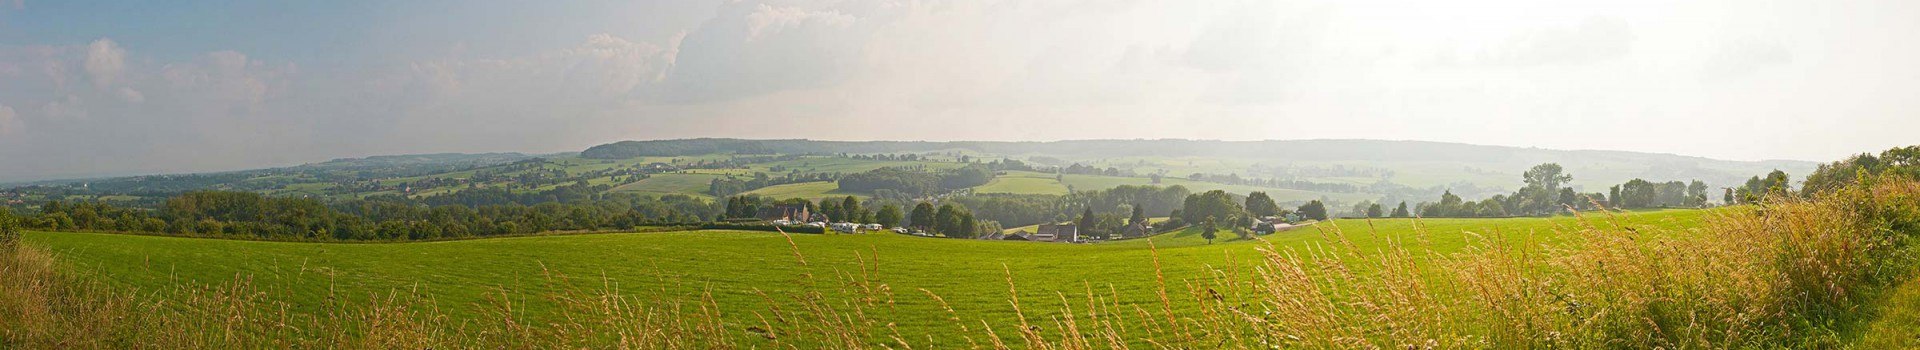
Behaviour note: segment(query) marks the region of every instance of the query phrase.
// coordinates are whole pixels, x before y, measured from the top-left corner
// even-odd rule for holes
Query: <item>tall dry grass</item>
[[[63,273],[56,256],[30,245],[0,246],[0,348],[610,348],[635,349],[834,348],[854,349],[995,348],[1072,349],[1207,348],[1473,349],[1478,348],[1838,348],[1876,313],[1873,301],[1888,287],[1910,278],[1916,262],[1910,242],[1920,229],[1920,183],[1908,180],[1881,180],[1814,198],[1716,210],[1701,228],[1676,231],[1623,225],[1610,213],[1586,213],[1554,235],[1567,238],[1550,244],[1520,233],[1468,232],[1475,240],[1464,252],[1443,254],[1431,249],[1424,229],[1409,237],[1386,237],[1386,249],[1362,250],[1349,240],[1350,231],[1376,235],[1367,225],[1319,225],[1325,243],[1303,248],[1264,247],[1255,266],[1222,266],[1203,278],[1171,279],[1161,273],[1155,253],[1156,303],[1127,303],[1115,288],[1090,281],[1080,290],[1050,291],[1052,298],[1025,299],[1010,271],[1005,284],[1014,322],[987,322],[957,314],[935,290],[897,296],[880,273],[878,254],[860,254],[855,271],[815,270],[796,245],[793,250],[800,293],[756,292],[765,306],[724,310],[709,294],[676,298],[663,291],[623,291],[611,280],[586,289],[558,272],[547,274],[555,293],[500,292],[471,317],[452,317],[426,293],[403,290],[372,296],[331,295],[320,314],[294,313],[286,295],[257,287],[244,278],[215,286],[185,285],[138,295]],[[901,333],[894,308],[897,297],[926,298],[944,307],[951,337]],[[552,317],[528,317],[529,297],[561,310]]]

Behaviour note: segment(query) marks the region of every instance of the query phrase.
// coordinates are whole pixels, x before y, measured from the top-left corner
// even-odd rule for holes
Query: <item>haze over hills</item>
[[[290,167],[210,173],[38,181],[23,184],[85,186],[132,192],[170,193],[198,189],[250,190],[272,194],[320,194],[299,189],[327,187],[340,188],[354,181],[392,182],[407,178],[402,194],[419,187],[419,179],[467,179],[472,172],[537,158],[565,163],[569,176],[630,166],[648,157],[716,159],[766,155],[821,156],[891,154],[925,154],[986,160],[1013,159],[1045,167],[1063,168],[1078,165],[1123,171],[1125,177],[1211,175],[1349,184],[1355,186],[1394,184],[1418,188],[1447,187],[1470,199],[1496,194],[1515,187],[1522,171],[1537,163],[1560,163],[1574,176],[1573,186],[1591,192],[1635,178],[1657,181],[1701,180],[1716,188],[1738,186],[1741,181],[1777,169],[1797,176],[1811,171],[1819,163],[1793,160],[1735,161],[1669,154],[1596,150],[1560,150],[1420,141],[1355,140],[1298,140],[1230,141],[1170,139],[1150,140],[1083,140],[1019,142],[995,141],[844,141],[702,138],[666,140],[624,141],[595,146],[577,153],[538,155],[511,153],[390,155],[333,160]],[[711,173],[680,180],[695,184],[731,176],[789,172],[844,173],[909,163],[874,163],[845,168],[795,170],[793,166],[744,166],[741,171]],[[327,192],[331,195],[381,193],[383,186],[372,186],[366,191]],[[1077,184],[1064,182],[1049,191],[1064,191]],[[607,183],[611,186],[627,185],[623,181]]]
[[[1584,164],[1638,163],[1646,165],[1645,170],[1622,175],[1654,178],[1687,177],[1730,183],[1774,168],[1801,175],[1817,166],[1818,162],[1791,160],[1735,161],[1673,154],[1599,150],[1559,150],[1440,142],[1349,139],[1237,141],[1169,139],[1157,140],[1080,140],[1023,142],[981,141],[928,142],[924,141],[827,141],[803,140],[690,139],[681,140],[625,141],[591,147],[580,154],[585,158],[611,159],[641,156],[669,156],[729,152],[820,153],[866,153],[968,151],[1000,156],[1049,156],[1091,159],[1135,157],[1180,157],[1231,158],[1293,163],[1448,162],[1469,166],[1509,164],[1519,167],[1546,162],[1557,162],[1572,167]]]

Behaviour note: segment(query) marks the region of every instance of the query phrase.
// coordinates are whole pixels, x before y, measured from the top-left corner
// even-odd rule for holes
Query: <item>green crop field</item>
[[[779,199],[798,198],[813,200],[830,197],[859,196],[866,198],[866,194],[846,192],[840,191],[837,183],[829,181],[822,181],[818,182],[811,182],[787,184],[770,186],[746,192],[746,194],[761,195]]]
[[[810,156],[794,160],[771,162],[754,164],[751,168],[757,171],[767,172],[771,174],[781,174],[792,171],[798,171],[802,173],[841,173],[845,174],[862,172],[889,167],[908,167],[923,166],[931,170],[952,169],[961,167],[966,164],[951,162],[919,161],[881,161],[834,157]],[[781,167],[786,171],[773,171],[775,167]]]
[[[950,337],[951,326],[938,303],[918,291],[922,289],[942,296],[962,319],[1007,327],[1017,322],[1008,302],[1008,273],[1017,287],[1028,318],[1043,320],[1058,313],[1061,298],[1083,297],[1087,289],[1116,293],[1125,303],[1156,306],[1153,246],[1172,287],[1190,279],[1210,278],[1212,269],[1241,266],[1258,257],[1259,242],[1226,238],[1209,245],[1194,229],[1143,239],[1093,244],[1067,244],[939,239],[887,234],[859,235],[794,235],[792,247],[781,235],[761,232],[706,231],[527,237],[416,243],[284,243],[103,234],[28,232],[26,242],[53,250],[79,274],[137,290],[156,290],[186,282],[217,285],[240,278],[267,289],[289,292],[296,312],[315,312],[330,294],[359,299],[396,290],[428,292],[451,315],[467,315],[490,298],[550,291],[549,272],[571,276],[575,286],[616,286],[625,293],[690,298],[709,291],[733,330],[758,322],[754,316],[768,304],[755,290],[777,295],[796,291],[803,272],[826,278],[860,270],[856,258],[878,259],[878,276],[896,295],[890,318],[906,334]],[[1546,243],[1560,239],[1555,229],[1576,225],[1574,217],[1499,219],[1426,219],[1424,235],[1416,235],[1410,219],[1340,220],[1263,237],[1285,251],[1326,246],[1327,228],[1338,226],[1360,252],[1384,249],[1389,239],[1441,253],[1458,251],[1476,237],[1503,237],[1514,241]],[[1618,214],[1625,225],[1682,229],[1695,226],[1711,211],[1677,210]],[[516,297],[517,308],[533,319],[555,317],[553,308],[536,297]],[[794,260],[795,245],[810,265],[803,267]]]
[[[1060,183],[1053,175],[1030,172],[1008,172],[1008,174],[996,177],[988,183],[975,188],[975,193],[1001,193],[1024,194],[1065,194],[1069,191],[1066,186]]]
[[[703,193],[708,190],[712,180],[723,177],[722,175],[710,174],[689,174],[670,173],[666,174],[655,174],[646,179],[612,188],[609,192],[623,192],[659,195],[670,194],[680,194],[696,196],[708,196]]]

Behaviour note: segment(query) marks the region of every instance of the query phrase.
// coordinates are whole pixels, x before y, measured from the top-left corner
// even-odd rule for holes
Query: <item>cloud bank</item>
[[[1872,33],[1914,32],[1916,22],[1897,14],[1901,2],[1790,2],[1759,10],[1711,2],[1470,1],[1444,4],[1394,1],[1048,2],[1012,1],[741,0],[716,3],[668,2],[658,6],[711,6],[711,16],[686,27],[653,28],[653,22],[608,21],[572,41],[520,52],[463,54],[466,42],[409,42],[414,48],[371,62],[313,66],[284,55],[215,50],[179,56],[110,35],[88,41],[0,45],[0,180],[233,169],[292,164],[346,156],[425,152],[566,151],[615,140],[694,137],[805,138],[823,139],[1036,140],[1107,138],[1297,139],[1318,138],[1413,139],[1507,145],[1671,152],[1736,159],[1793,158],[1821,160],[1906,142],[1895,130],[1920,127],[1908,98],[1920,93],[1920,43]],[[642,40],[615,34],[630,26],[673,34]],[[1847,15],[1844,20],[1803,15],[1810,7]],[[1842,118],[1848,122],[1807,125],[1812,118]]]

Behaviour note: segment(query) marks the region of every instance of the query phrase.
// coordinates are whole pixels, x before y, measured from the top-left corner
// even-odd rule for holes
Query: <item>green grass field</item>
[[[700,197],[712,197],[703,193],[709,189],[712,180],[723,177],[722,175],[708,174],[684,174],[673,173],[669,174],[655,174],[645,179],[613,188],[609,192],[650,194],[654,195],[675,194],[682,194]]]
[[[975,188],[975,193],[1046,194],[1060,195],[1068,193],[1068,188],[1054,177],[1053,175],[1029,172],[1010,172],[1005,175],[998,176],[986,184]]]
[[[818,182],[811,182],[777,185],[765,187],[746,192],[746,194],[761,195],[779,199],[798,198],[813,200],[830,197],[837,197],[854,196],[867,197],[867,194],[856,193],[840,191],[836,182],[822,181]]]
[[[930,170],[952,169],[964,166],[964,164],[950,161],[881,161],[819,156],[809,156],[794,160],[753,164],[750,168],[756,171],[766,172],[770,174],[782,174],[796,170],[802,173],[837,173],[848,174],[868,171],[888,167],[898,167],[923,166]],[[783,167],[785,171],[772,171],[773,167]]]
[[[1208,278],[1214,269],[1248,265],[1263,245],[1226,234],[1210,245],[1194,230],[1186,230],[1145,239],[1083,245],[923,238],[898,235],[795,235],[792,242],[811,264],[804,268],[795,262],[793,249],[783,236],[760,232],[710,231],[530,237],[415,243],[342,244],[263,242],[79,233],[28,232],[27,242],[52,249],[79,274],[140,290],[153,290],[184,282],[217,284],[243,278],[256,285],[292,293],[296,311],[312,312],[330,292],[356,299],[396,290],[422,290],[435,295],[440,306],[456,316],[473,312],[472,308],[505,289],[515,296],[546,291],[551,286],[542,282],[549,272],[570,275],[576,285],[597,287],[609,282],[627,293],[692,298],[708,290],[731,323],[750,324],[767,303],[754,289],[774,294],[797,291],[796,282],[805,271],[827,278],[858,270],[857,257],[878,258],[880,279],[896,294],[892,319],[905,334],[944,334],[951,328],[940,306],[917,290],[924,289],[944,297],[962,319],[977,323],[982,319],[998,327],[1014,324],[1006,279],[1009,270],[1031,320],[1057,315],[1063,293],[1069,300],[1089,289],[1116,292],[1125,303],[1156,306],[1153,245],[1174,290],[1184,280]],[[1327,245],[1323,229],[1338,226],[1361,252],[1384,249],[1388,241],[1428,242],[1425,249],[1443,253],[1459,250],[1476,236],[1545,243],[1560,239],[1553,229],[1577,224],[1572,217],[1500,219],[1427,219],[1425,239],[1416,239],[1412,219],[1342,220],[1264,237],[1282,249],[1308,249]],[[1683,228],[1696,226],[1708,211],[1662,211],[1620,214],[1628,226]],[[552,310],[535,297],[515,301],[530,318],[553,317]]]

